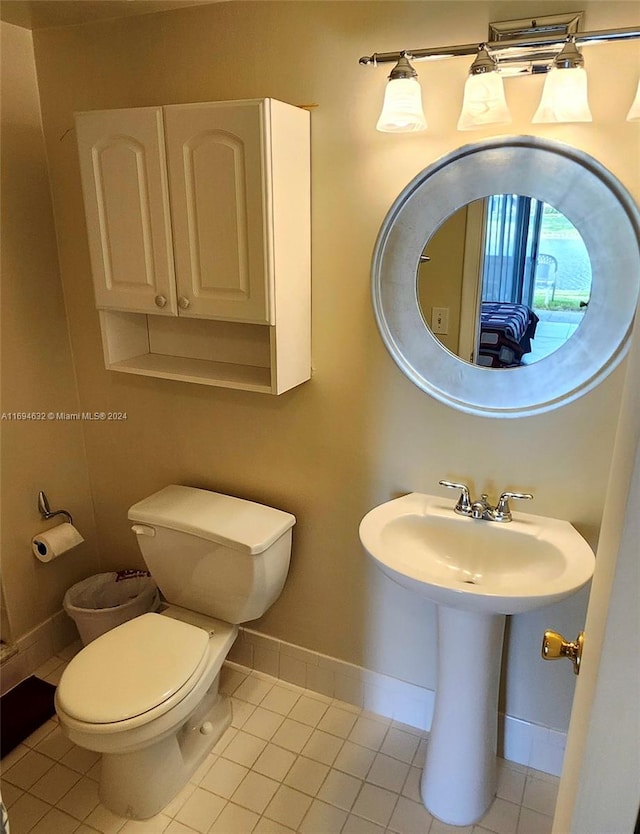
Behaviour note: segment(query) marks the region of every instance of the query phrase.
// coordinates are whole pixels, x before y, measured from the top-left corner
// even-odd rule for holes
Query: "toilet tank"
[[[128,514],[145,562],[165,598],[169,603],[231,623],[240,623],[259,618],[281,594],[288,570],[291,550],[291,529],[297,520],[293,515],[264,505],[206,490],[183,486],[171,485],[133,505]]]

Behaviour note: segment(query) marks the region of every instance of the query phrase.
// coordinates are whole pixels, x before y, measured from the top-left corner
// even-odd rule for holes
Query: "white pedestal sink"
[[[423,803],[433,815],[449,825],[471,825],[483,817],[495,795],[498,690],[505,615],[524,612],[548,605],[571,595],[590,580],[596,562],[588,544],[568,522],[517,512],[510,523],[488,522],[454,514],[452,501],[414,492],[374,508],[363,519],[359,528],[362,545],[389,578],[433,601],[438,607],[438,658],[436,702],[421,785]]]

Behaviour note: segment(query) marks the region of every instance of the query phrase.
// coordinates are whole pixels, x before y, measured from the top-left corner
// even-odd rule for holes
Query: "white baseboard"
[[[78,638],[78,633],[74,623],[62,609],[51,617],[15,641],[15,652],[2,663],[0,694],[4,694],[33,673],[48,660]]]
[[[259,633],[247,628],[241,628],[238,638],[228,657],[230,661],[384,716],[425,731],[430,730],[435,699],[434,691],[357,666]],[[498,753],[505,759],[557,776],[561,773],[566,737],[564,733],[507,715],[501,715],[499,722]]]
[[[357,666],[259,633],[243,627],[229,655],[229,660],[332,698],[337,699],[425,731],[430,729],[435,699],[434,691]],[[561,773],[566,737],[564,733],[507,715],[500,715],[498,753],[505,759],[557,776]],[[16,641],[17,652],[3,663],[0,695],[5,693],[31,674],[53,656],[78,638],[74,622],[61,610]]]

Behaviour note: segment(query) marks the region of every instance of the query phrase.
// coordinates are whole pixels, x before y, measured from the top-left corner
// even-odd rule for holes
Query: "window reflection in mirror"
[[[579,233],[566,217],[549,204],[524,195],[498,194],[468,204],[445,220],[427,243],[420,259],[417,280],[418,299],[424,321],[445,347],[462,359],[488,368],[512,368],[538,361],[559,348],[579,327],[588,304],[591,291],[591,266],[586,247]]]

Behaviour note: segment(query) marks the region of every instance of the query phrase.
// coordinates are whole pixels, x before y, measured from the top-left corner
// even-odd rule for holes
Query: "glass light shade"
[[[589,107],[587,95],[587,75],[584,67],[566,68],[554,68],[550,69],[546,77],[542,95],[538,108],[532,120],[533,123],[588,122],[592,122],[592,117]]]
[[[422,108],[421,87],[416,78],[400,78],[390,80],[386,86],[382,111],[375,129],[384,132],[409,132],[426,130],[427,124]]]
[[[494,124],[507,123],[511,121],[511,116],[505,98],[503,80],[496,71],[469,75],[465,83],[463,103],[462,109],[457,126],[458,131],[471,130]]]
[[[626,117],[626,121],[640,121],[640,80],[638,86],[634,100],[628,113]]]

